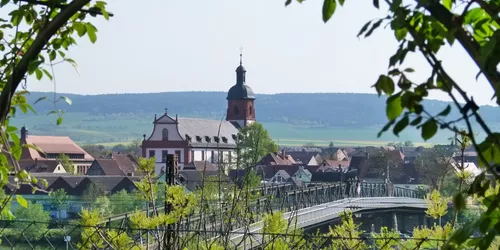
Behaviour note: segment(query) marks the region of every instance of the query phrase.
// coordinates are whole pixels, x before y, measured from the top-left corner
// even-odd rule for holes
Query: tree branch
[[[43,48],[49,41],[52,36],[76,13],[81,10],[84,6],[90,2],[90,0],[74,0],[63,9],[61,11],[53,20],[48,23],[45,29],[41,30],[27,51],[16,66],[15,66],[12,74],[0,95],[0,121],[3,125],[9,112],[11,100],[17,88],[27,72],[29,63],[38,56]]]
[[[449,32],[455,30],[455,36],[457,40],[463,47],[474,61],[489,82],[495,92],[500,89],[500,75],[498,71],[492,72],[488,72],[487,70],[483,70],[484,66],[483,68],[481,61],[481,56],[479,52],[481,47],[479,43],[461,26],[461,22],[457,22],[458,19],[449,11],[437,1],[425,1],[417,0],[417,2],[423,6],[429,13],[446,27]],[[497,103],[500,103],[500,98],[497,98]],[[492,18],[496,18],[493,15]]]

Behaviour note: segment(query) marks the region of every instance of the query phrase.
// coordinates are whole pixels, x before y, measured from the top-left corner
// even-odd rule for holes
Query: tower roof
[[[235,85],[231,87],[229,91],[228,90],[227,100],[249,100],[247,99],[253,100],[255,99],[255,95],[253,91],[250,86],[246,85],[245,81],[246,75],[246,70],[242,64],[242,55],[240,52],[240,64],[236,69],[237,80]]]

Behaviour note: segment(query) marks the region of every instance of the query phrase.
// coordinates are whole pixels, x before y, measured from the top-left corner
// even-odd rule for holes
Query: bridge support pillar
[[[398,223],[397,217],[397,213],[395,212],[392,213],[393,226],[394,230],[398,232],[399,232]]]

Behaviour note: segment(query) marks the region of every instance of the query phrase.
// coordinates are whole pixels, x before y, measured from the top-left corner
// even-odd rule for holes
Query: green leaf
[[[378,10],[379,8],[379,0],[373,0],[373,4]]]
[[[41,97],[37,99],[34,103],[35,104],[41,101],[46,99],[48,97],[45,96],[43,97]]]
[[[0,5],[0,7],[2,7],[9,3],[11,1],[9,0],[1,0]]]
[[[451,109],[451,107],[452,106],[448,105],[447,106],[443,111],[438,114],[438,116],[446,116],[450,113]]]
[[[22,196],[18,195],[16,195],[16,199],[19,205],[25,208],[28,208],[28,203]]]
[[[412,73],[416,71],[412,68],[407,68],[403,71],[405,72]]]
[[[395,95],[391,96],[387,99],[386,112],[387,117],[389,120],[393,120],[397,118],[402,113],[403,109],[401,101],[401,96],[398,94],[399,95]]]
[[[85,27],[86,27],[87,34],[91,42],[94,43],[96,42],[97,38],[96,34],[97,30],[91,23],[87,23]]]
[[[346,0],[340,0],[338,1],[341,6],[343,6],[345,1]]]
[[[435,135],[438,129],[438,126],[436,120],[432,119],[427,120],[422,126],[421,137],[426,141],[431,138]]]
[[[408,31],[406,28],[401,28],[394,31],[395,32],[395,36],[398,41],[400,41],[404,39],[405,38],[406,38]]]
[[[416,126],[420,124],[422,120],[422,118],[423,117],[419,116],[417,118],[413,120],[410,124],[412,126]]]
[[[368,28],[371,23],[371,21],[368,21],[361,29],[357,35],[357,37],[358,37],[364,33]]]
[[[56,125],[60,125],[62,123],[63,119],[61,116],[59,117],[58,118],[56,122]]]
[[[384,19],[381,19],[379,20],[373,24],[373,25],[370,29],[365,35],[365,38],[371,35],[373,32],[375,30],[380,26],[383,20]]]
[[[39,69],[36,69],[35,72],[37,80],[41,80],[43,76],[43,71]]]
[[[72,103],[71,99],[67,98],[69,97],[61,96],[60,99],[63,99],[68,105],[72,105]]]
[[[409,123],[409,119],[407,115],[406,115],[398,122],[397,122],[393,129],[393,133],[397,136],[399,136],[399,133],[405,129],[408,125]]]
[[[47,77],[51,80],[53,80],[53,79],[52,75],[47,71],[49,70],[43,69],[42,70]]]
[[[385,94],[390,95],[395,92],[393,91],[395,90],[394,81],[389,77],[385,75],[380,75],[377,81],[373,86],[376,90],[379,96],[380,96],[382,92],[382,90]]]
[[[392,120],[388,122],[382,129],[378,134],[377,137],[380,138],[382,134],[388,130],[395,122],[395,120]]]
[[[336,7],[336,1],[334,0],[324,0],[323,9],[323,20],[325,23],[331,18],[335,11]]]
[[[447,8],[445,9],[451,10],[452,4],[452,0],[443,0],[443,6]]]
[[[464,209],[466,205],[465,198],[462,193],[459,193],[454,196],[453,201],[455,208],[460,211]]]

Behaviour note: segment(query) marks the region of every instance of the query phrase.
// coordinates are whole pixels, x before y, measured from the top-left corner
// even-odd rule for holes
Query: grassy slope
[[[152,130],[152,126],[153,116],[135,117],[129,117],[121,115],[108,115],[104,116],[85,113],[70,113],[63,114],[63,123],[59,126],[55,126],[57,116],[36,115],[38,116],[25,116],[14,119],[14,125],[19,126],[26,125],[31,134],[44,135],[64,135],[69,136],[78,142],[83,144],[90,143],[103,144],[108,146],[112,146],[121,143],[127,143],[136,139],[142,139],[143,134],[149,135]],[[322,128],[294,125],[282,122],[263,122],[264,126],[268,129],[271,136],[282,145],[295,145],[299,146],[308,143],[313,143],[316,145],[327,145],[331,140],[336,145],[354,146],[373,145],[378,145],[385,144],[390,141],[406,140],[419,141],[419,135],[417,131],[403,133],[399,139],[389,133],[386,134],[379,139],[376,136],[380,128],[380,126],[343,128],[328,127]],[[449,136],[441,134],[431,142],[437,143],[440,142],[445,142]]]

